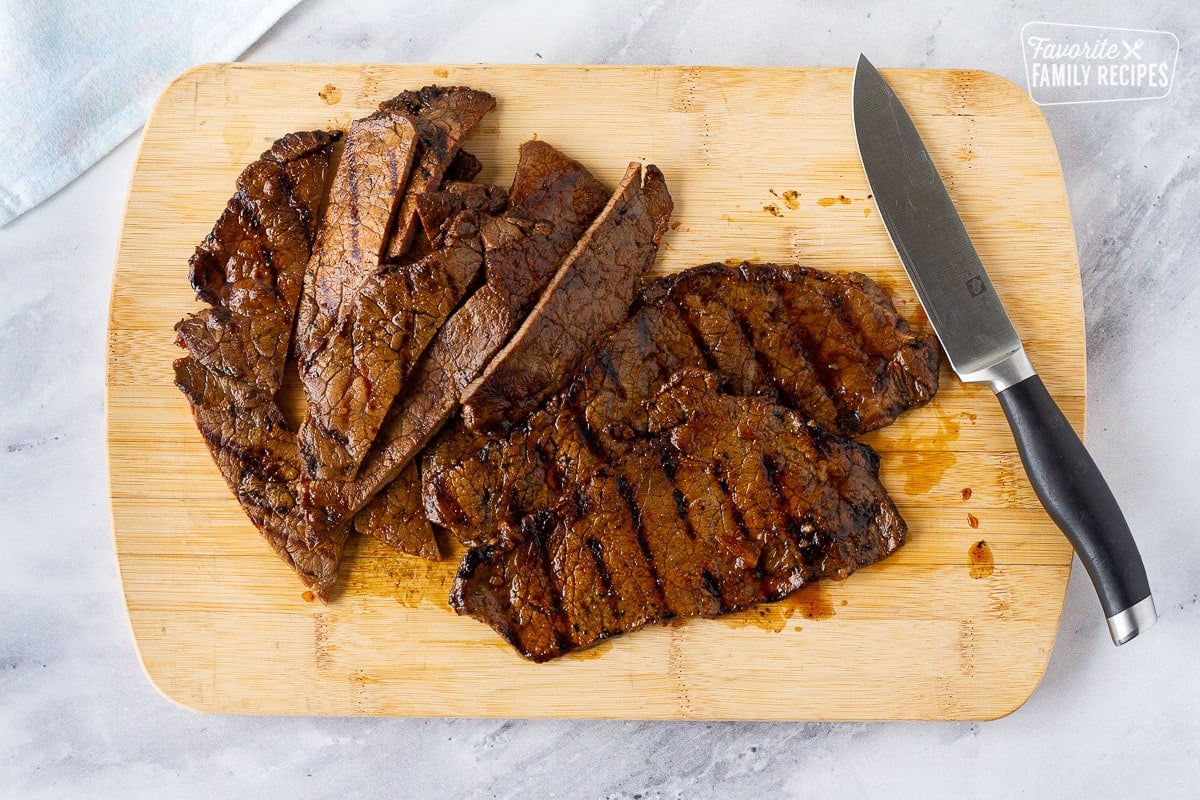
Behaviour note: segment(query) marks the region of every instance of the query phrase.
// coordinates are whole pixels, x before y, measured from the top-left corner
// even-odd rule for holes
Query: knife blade
[[[1143,562],[1125,518],[1102,474],[1039,378],[912,120],[892,88],[868,60],[860,54],[853,80],[853,121],[860,157],[881,219],[949,361],[961,381],[987,383],[996,394],[1011,429],[1028,478],[1044,507],[1072,544],[1096,588],[1114,644],[1122,645],[1152,625],[1157,617]]]

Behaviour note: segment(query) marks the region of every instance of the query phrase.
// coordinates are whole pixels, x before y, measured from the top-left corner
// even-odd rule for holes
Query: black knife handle
[[[1093,582],[1105,614],[1110,620],[1150,597],[1151,592],[1142,560],[1130,530],[1116,500],[1095,463],[1036,373],[996,394],[1011,428],[1028,477],[1044,507],[1070,541]]]

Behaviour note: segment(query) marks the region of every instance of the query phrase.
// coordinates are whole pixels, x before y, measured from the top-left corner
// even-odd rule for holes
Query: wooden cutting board
[[[499,105],[465,143],[487,166],[479,179],[508,185],[521,141],[537,136],[577,158],[612,186],[632,159],[660,165],[676,199],[675,223],[659,255],[658,273],[729,259],[792,262],[869,274],[892,292],[900,310],[917,324],[926,323],[868,194],[851,127],[851,70],[527,66],[247,65],[208,65],[183,74],[165,90],[147,124],[131,187],[114,281],[108,351],[108,437],[115,540],[131,625],[146,672],[165,696],[195,710],[241,713],[744,719],[985,719],[1009,713],[1030,696],[1045,668],[1058,627],[1071,560],[1070,547],[1044,514],[1026,480],[999,407],[986,388],[963,386],[945,369],[937,399],[865,439],[881,453],[883,480],[910,526],[910,540],[897,554],[841,583],[821,583],[784,602],[719,619],[653,627],[542,666],[526,662],[486,626],[450,612],[446,599],[459,553],[433,564],[393,553],[372,540],[352,539],[341,573],[345,591],[329,606],[304,600],[300,583],[253,529],[219,475],[172,380],[173,323],[198,306],[187,283],[187,259],[225,205],[240,170],[286,131],[346,125],[398,91],[433,83],[470,85],[494,93]],[[1036,365],[1078,430],[1085,414],[1085,350],[1080,286],[1071,221],[1055,147],[1041,113],[1018,86],[976,70],[884,72],[909,108]]]

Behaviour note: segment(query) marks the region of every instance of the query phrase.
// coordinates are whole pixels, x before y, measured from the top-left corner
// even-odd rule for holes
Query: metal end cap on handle
[[[1114,644],[1119,646],[1131,640],[1154,624],[1157,619],[1157,615],[1152,596],[1146,598],[1116,614],[1107,618],[1108,627]]]

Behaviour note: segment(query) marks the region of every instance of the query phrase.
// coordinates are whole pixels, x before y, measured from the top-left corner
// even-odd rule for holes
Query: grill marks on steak
[[[195,421],[220,471],[247,514],[273,548],[318,595],[324,596],[336,579],[344,533],[308,540],[296,491],[300,472],[295,441],[275,400],[285,363],[296,304],[315,234],[315,221],[328,183],[333,146],[341,133],[319,131],[290,134],[279,140],[238,178],[237,192],[190,262],[191,278],[199,299],[212,306],[178,324],[178,343],[190,352],[175,362],[175,383],[189,400]]]
[[[368,445],[391,397],[377,396],[375,385],[387,381],[396,364],[384,351],[391,337],[372,338],[375,331],[366,324],[381,316],[359,322],[365,299],[367,316],[379,309],[379,298],[362,297],[362,288],[377,275],[387,230],[409,173],[418,137],[414,125],[405,117],[382,112],[351,123],[345,147],[331,186],[325,217],[306,274],[296,333],[299,372],[307,400],[307,412],[299,432],[299,446],[306,473],[319,476],[351,474]]]
[[[411,121],[419,135],[419,146],[410,181],[396,215],[395,231],[388,245],[387,258],[393,261],[401,259],[407,254],[418,226],[417,204],[419,196],[438,189],[449,167],[455,165],[456,180],[469,180],[479,171],[480,165],[470,154],[459,160],[459,146],[462,139],[495,105],[495,99],[488,93],[464,87],[447,87],[427,86],[418,91],[406,91],[380,105],[380,111],[403,116]]]
[[[893,552],[904,540],[906,527],[878,479],[878,459],[869,448],[827,432],[767,398],[732,396],[718,392],[723,379],[711,373],[684,369],[653,398],[649,409],[647,434],[623,454],[570,489],[552,508],[524,515],[515,525],[503,524],[497,541],[468,552],[451,591],[451,605],[460,613],[474,616],[503,634],[525,657],[541,661],[651,623],[679,616],[711,616],[779,599],[813,579],[844,576]]]
[[[341,527],[376,494],[391,482],[455,411],[462,389],[479,374],[489,359],[513,333],[574,244],[609,198],[606,190],[585,168],[543,142],[534,141],[523,144],[504,215],[481,219],[486,280],[449,318],[434,338],[381,429],[374,446],[352,481],[312,481],[307,488],[308,526],[316,532],[327,532]]]
[[[612,333],[601,349],[580,369],[568,387],[503,439],[491,440],[454,424],[427,449],[423,463],[425,509],[431,521],[450,529],[463,543],[478,544],[495,535],[500,525],[552,506],[558,495],[630,448],[649,428],[650,401],[678,370],[700,367],[718,374],[732,394],[773,398],[829,428],[853,435],[886,424],[902,411],[928,401],[937,389],[939,355],[932,335],[911,332],[882,291],[862,275],[836,275],[799,267],[708,265],[655,281],[644,290],[631,316]],[[835,336],[838,342],[823,342],[822,336]]]
[[[404,384],[421,352],[472,282],[483,260],[477,218],[462,204],[444,209],[432,253],[423,247],[403,264],[380,269],[389,223],[396,218],[389,251],[395,259],[408,254],[414,231],[423,220],[419,213],[457,153],[460,140],[495,104],[490,95],[461,87],[427,87],[383,103],[378,113],[352,124],[345,152],[335,179],[330,207],[309,275],[298,334],[301,372],[309,407],[299,438],[305,478],[346,481],[354,477],[398,391]]]
[[[626,316],[644,274],[652,264],[669,221],[673,205],[661,171],[650,164],[643,183],[641,166],[633,162],[608,204],[578,242],[515,335],[491,361],[483,372],[462,394],[462,415],[467,427],[480,432],[504,431],[562,388],[581,361],[603,336]]]
[[[314,131],[289,134],[280,139],[237,177],[237,191],[189,261],[189,277],[198,299],[211,306],[180,321],[175,328],[179,345],[187,348],[191,357],[214,373],[244,381],[272,395],[281,384],[291,328],[315,229],[315,222],[327,184],[333,143],[341,136],[339,132]]]
[[[836,274],[797,266],[747,265],[735,269],[714,264],[677,274],[652,285],[646,292],[647,303],[662,306],[676,304],[707,361],[742,393],[775,395],[829,430],[852,437],[890,424],[901,412],[927,402],[937,390],[940,355],[933,335],[910,330],[880,286],[859,273]]]
[[[326,600],[336,580],[346,536],[344,530],[310,540],[304,525],[304,516],[298,495],[300,471],[295,438],[273,398],[242,381],[213,373],[189,357],[175,361],[175,382],[190,402],[194,418],[220,471],[243,509],[279,557],[293,568],[304,583],[320,598]]]

